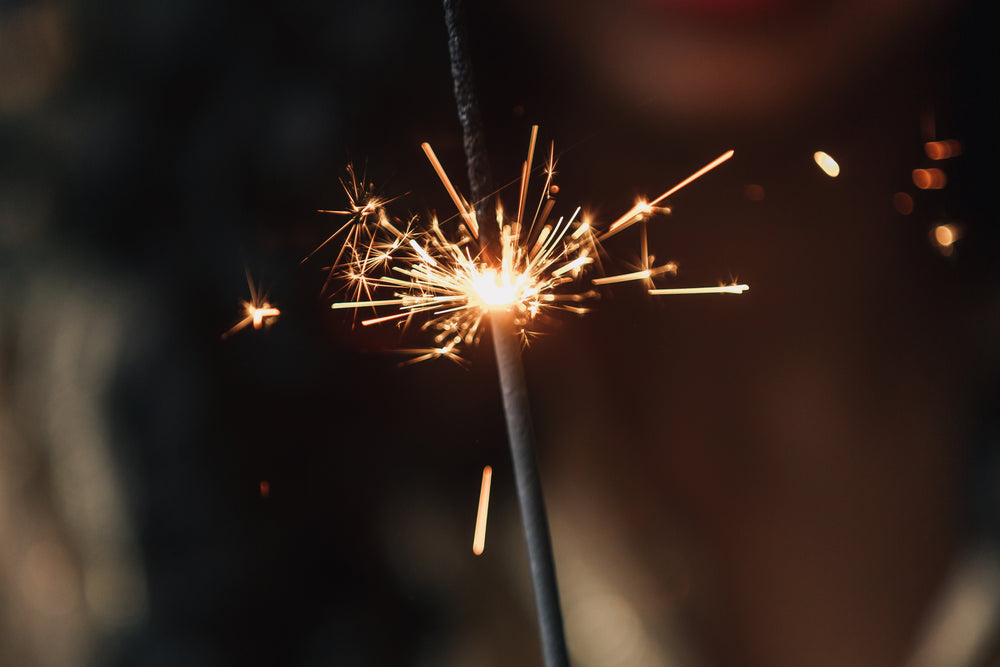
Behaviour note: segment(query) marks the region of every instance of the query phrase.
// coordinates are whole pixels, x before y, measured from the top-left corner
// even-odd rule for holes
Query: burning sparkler
[[[669,292],[653,290],[653,278],[678,270],[672,262],[655,268],[646,246],[645,222],[653,215],[670,212],[664,204],[669,197],[732,157],[729,150],[656,198],[639,201],[598,236],[580,209],[551,221],[556,196],[554,146],[541,170],[544,180],[535,206],[529,206],[530,178],[533,173],[538,127],[532,127],[527,156],[522,166],[516,213],[510,218],[498,199],[494,215],[487,209],[490,175],[465,42],[461,0],[443,0],[454,88],[463,133],[472,204],[459,193],[429,144],[421,145],[459,214],[440,222],[435,215],[425,226],[412,219],[405,223],[390,217],[382,200],[351,171],[343,183],[350,202],[347,210],[331,212],[350,217],[322,246],[343,232],[345,238],[329,275],[343,278],[352,297],[332,304],[333,309],[372,310],[373,316],[362,321],[363,326],[392,321],[409,323],[420,315],[422,329],[432,332],[433,346],[412,350],[411,363],[443,357],[459,361],[460,346],[472,344],[479,338],[485,316],[489,315],[517,493],[531,574],[543,656],[547,667],[569,665],[547,518],[534,446],[527,389],[516,335],[526,340],[532,322],[549,311],[564,310],[580,314],[587,312],[586,302],[598,295],[594,286],[640,280],[655,295]],[[600,242],[641,222],[641,270],[584,282],[584,272],[598,262]],[[695,288],[695,292],[742,293],[747,285],[728,285],[709,288]],[[478,536],[473,550],[480,552],[483,545]]]
[[[498,198],[492,222],[482,220],[476,208],[458,192],[429,143],[421,146],[458,212],[442,222],[434,216],[423,226],[414,218],[404,224],[387,213],[384,200],[359,187],[352,171],[343,184],[350,200],[349,210],[334,212],[351,217],[334,235],[343,233],[343,242],[330,273],[342,277],[352,298],[332,303],[333,309],[372,310],[373,316],[362,321],[363,326],[422,317],[421,329],[432,333],[433,346],[403,351],[414,355],[406,364],[441,358],[461,361],[460,349],[479,340],[484,319],[489,315],[499,374],[516,483],[531,568],[546,666],[554,667],[568,664],[548,528],[534,448],[528,398],[516,335],[525,341],[532,323],[549,311],[588,312],[586,303],[597,295],[596,286],[642,280],[652,295],[707,293],[740,294],[748,289],[747,285],[670,289],[653,289],[653,278],[678,272],[674,262],[655,267],[646,242],[646,222],[654,215],[670,212],[663,202],[681,189],[732,157],[733,151],[726,152],[653,200],[640,200],[599,235],[578,206],[571,215],[552,218],[558,188],[553,182],[556,161],[554,145],[542,167],[543,183],[536,200],[529,201],[538,128],[531,129],[527,158],[522,166],[515,214],[509,218]],[[639,271],[587,280],[583,273],[598,262],[601,242],[641,222],[642,267]],[[491,242],[488,225],[495,224],[496,241]],[[477,528],[476,553],[481,553],[482,543]]]
[[[221,335],[223,340],[252,324],[254,329],[258,330],[273,323],[274,319],[280,315],[280,310],[268,303],[266,294],[260,294],[259,287],[255,287],[248,267],[246,273],[250,295],[250,301],[245,300],[240,303],[244,313],[244,318],[238,322],[230,329]]]
[[[429,144],[421,145],[459,214],[442,223],[434,216],[424,229],[413,219],[404,224],[388,215],[385,200],[358,186],[353,170],[349,170],[350,180],[343,181],[350,203],[348,210],[332,212],[352,217],[335,234],[345,235],[332,271],[345,279],[353,298],[332,303],[334,309],[372,309],[375,315],[360,322],[363,326],[424,316],[421,328],[432,333],[433,346],[409,350],[415,355],[409,363],[443,357],[459,361],[461,345],[472,345],[481,335],[483,318],[496,308],[510,311],[517,332],[526,339],[532,322],[548,311],[563,310],[578,314],[589,312],[585,303],[599,295],[593,286],[641,280],[648,282],[649,294],[716,293],[743,293],[746,285],[661,290],[652,288],[652,278],[677,271],[674,262],[650,268],[643,225],[642,243],[645,268],[639,271],[592,279],[589,285],[581,278],[600,256],[600,242],[669,209],[661,205],[666,199],[733,156],[729,150],[653,200],[640,200],[598,237],[591,222],[581,215],[581,208],[553,221],[552,214],[558,189],[553,182],[556,161],[554,145],[541,171],[544,180],[536,201],[529,201],[538,127],[532,127],[527,157],[523,164],[515,216],[509,218],[498,199],[494,216],[500,249],[489,248],[475,208],[457,190]]]

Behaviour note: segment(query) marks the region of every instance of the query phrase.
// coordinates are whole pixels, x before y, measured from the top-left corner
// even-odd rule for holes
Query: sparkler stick
[[[539,471],[534,451],[534,434],[531,420],[527,388],[521,361],[519,342],[515,336],[511,313],[495,308],[491,315],[491,323],[514,473],[523,529],[529,553],[529,561],[543,653],[546,667],[568,666],[569,662],[565,640],[548,522],[545,510]]]
[[[463,140],[471,198],[475,205],[479,220],[484,222],[490,218],[486,203],[491,189],[492,179],[474,84],[471,61],[467,53],[463,0],[442,0],[447,30],[451,72],[458,115],[463,131]],[[487,225],[486,235],[489,240],[494,233],[491,225]]]
[[[490,316],[517,493],[528,554],[545,667],[561,667],[569,665],[549,530],[534,447],[534,439],[526,385],[512,313],[494,306]],[[474,202],[484,202],[489,191],[490,177],[485,144],[473,83],[470,59],[466,55],[462,0],[442,0],[449,37],[449,56],[459,118],[462,125],[471,193]],[[524,169],[517,224],[523,223],[525,189],[536,136],[533,130],[528,160]],[[480,220],[486,222],[486,206],[481,204]]]

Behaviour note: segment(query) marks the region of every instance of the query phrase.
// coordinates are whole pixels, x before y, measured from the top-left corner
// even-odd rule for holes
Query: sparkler
[[[508,219],[500,202],[496,205],[495,220],[500,250],[492,257],[477,210],[459,193],[429,143],[421,146],[459,213],[443,224],[434,216],[427,228],[419,227],[415,218],[404,224],[388,215],[384,200],[374,197],[360,202],[352,198],[350,211],[335,211],[353,217],[337,231],[345,237],[332,270],[344,278],[354,298],[332,303],[332,309],[372,310],[373,315],[360,322],[365,326],[423,316],[421,328],[432,333],[433,346],[406,350],[415,355],[408,363],[445,357],[459,362],[461,346],[474,344],[481,336],[484,317],[499,310],[510,312],[513,328],[525,340],[535,319],[558,309],[582,315],[588,312],[587,302],[598,296],[595,286],[634,281],[648,281],[650,294],[743,293],[747,285],[666,289],[652,289],[652,278],[678,272],[674,262],[633,272],[591,279],[588,286],[582,278],[601,253],[599,241],[615,235],[655,214],[670,211],[661,202],[734,155],[729,150],[651,201],[640,200],[599,236],[578,206],[570,216],[551,220],[557,189],[553,183],[556,162],[554,146],[541,170],[544,180],[537,202],[528,202],[538,127],[532,127],[527,157],[522,167],[516,216]],[[644,251],[644,264],[651,257]]]
[[[252,325],[255,330],[268,326],[280,315],[280,310],[266,301],[266,295],[260,293],[259,288],[255,286],[248,267],[246,273],[251,299],[247,301],[242,301],[241,306],[244,313],[244,318],[238,322],[221,336],[223,340],[248,326]]]
[[[556,196],[554,146],[541,169],[544,181],[536,200],[529,201],[538,127],[531,130],[527,158],[523,164],[515,215],[509,219],[498,200],[491,222],[483,219],[483,201],[472,204],[457,190],[429,143],[421,146],[458,213],[441,223],[435,215],[426,226],[414,218],[405,223],[387,214],[386,201],[369,194],[369,199],[358,199],[356,181],[343,181],[351,203],[348,211],[336,211],[351,218],[336,233],[345,236],[332,272],[342,277],[352,298],[332,303],[332,309],[371,310],[372,316],[361,321],[363,326],[395,321],[408,324],[419,319],[421,329],[431,333],[432,346],[403,350],[414,355],[406,364],[441,358],[461,361],[461,346],[474,344],[482,334],[484,318],[489,317],[497,361],[515,477],[530,564],[546,666],[568,665],[547,520],[534,450],[527,389],[522,369],[518,337],[525,341],[534,321],[551,311],[588,312],[586,303],[598,295],[595,286],[641,280],[651,287],[653,278],[678,271],[672,262],[654,268],[645,247],[645,222],[652,216],[670,211],[662,203],[676,192],[729,159],[734,151],[726,152],[656,198],[639,201],[598,236],[591,222],[576,208],[571,215],[552,219]],[[618,234],[642,221],[643,270],[586,280],[584,273],[598,261],[601,241]],[[710,287],[647,290],[653,295],[709,293],[738,294],[748,290],[747,284]],[[490,225],[499,242],[488,244]]]
[[[532,127],[526,159],[522,166],[515,212],[510,218],[499,201],[490,210],[490,174],[468,58],[465,52],[461,0],[443,0],[456,100],[463,132],[472,203],[460,194],[429,143],[421,146],[458,213],[440,222],[435,215],[424,225],[414,218],[404,222],[389,215],[384,201],[350,169],[343,183],[350,202],[345,211],[328,211],[349,218],[320,248],[342,233],[344,240],[329,274],[343,279],[350,298],[332,303],[335,310],[372,311],[362,326],[391,322],[418,325],[431,334],[432,346],[404,350],[413,355],[407,364],[444,357],[459,362],[462,346],[474,344],[482,334],[484,318],[489,317],[499,375],[516,488],[527,549],[544,660],[547,667],[569,665],[550,537],[534,446],[534,437],[518,337],[525,342],[534,321],[555,310],[586,314],[587,302],[599,295],[594,286],[644,280],[651,294],[710,292],[739,294],[749,288],[745,285],[669,290],[652,290],[652,279],[678,270],[672,262],[655,268],[646,247],[645,222],[653,216],[670,212],[663,202],[687,185],[731,158],[734,151],[726,152],[656,198],[639,201],[598,235],[578,206],[572,214],[554,218],[556,158],[553,145],[542,168],[543,186],[529,202],[539,128]],[[584,273],[599,262],[600,242],[620,233],[641,222],[642,265],[640,270],[587,281]]]

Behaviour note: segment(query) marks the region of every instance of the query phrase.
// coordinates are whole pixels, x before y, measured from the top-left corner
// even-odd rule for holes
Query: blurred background
[[[441,7],[398,0],[269,3],[44,0],[0,3],[0,665],[537,665],[541,658],[489,338],[457,364],[442,360],[403,367],[393,349],[422,344],[391,326],[354,329],[323,288],[332,250],[302,261],[341,221],[315,211],[347,204],[339,180],[350,162],[405,216],[452,209],[418,145],[429,140],[461,191],[467,189]],[[608,289],[590,316],[553,317],[524,353],[571,654],[576,665],[969,667],[1000,664],[998,377],[998,238],[994,218],[997,99],[990,70],[996,50],[983,2],[822,0],[527,0],[468,6],[472,53],[494,176],[501,185],[517,177],[533,123],[559,152],[561,212],[583,205],[606,224],[642,195],[657,195],[729,147],[736,158],[672,198],[673,213],[649,223],[650,252],[680,266],[662,287],[748,282],[745,295],[652,298],[632,283]],[[271,327],[220,336],[243,317],[240,301],[249,298],[245,267],[282,313]],[[470,550],[484,465],[494,469],[486,552]],[[625,233],[607,243],[609,273],[639,263],[639,235]],[[831,177],[813,157],[820,150],[835,159],[840,174]]]

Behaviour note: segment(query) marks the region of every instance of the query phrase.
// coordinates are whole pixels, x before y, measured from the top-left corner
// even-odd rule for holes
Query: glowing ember
[[[460,362],[459,347],[475,343],[480,335],[482,320],[494,308],[511,311],[516,329],[526,339],[529,325],[546,312],[560,310],[581,314],[588,312],[582,304],[598,294],[582,283],[584,273],[597,259],[600,241],[670,209],[662,204],[666,198],[733,156],[730,150],[655,199],[641,200],[609,226],[599,240],[589,220],[582,219],[579,207],[568,217],[551,218],[558,187],[553,184],[556,160],[553,146],[542,170],[545,179],[536,203],[530,206],[528,200],[538,126],[532,128],[527,158],[522,166],[516,217],[507,218],[501,203],[496,203],[496,221],[499,243],[491,248],[480,238],[481,226],[474,207],[455,188],[429,143],[421,146],[460,215],[441,222],[433,216],[428,226],[418,226],[414,218],[404,225],[385,212],[387,201],[374,196],[370,185],[359,184],[352,169],[342,183],[350,201],[349,210],[331,212],[351,217],[333,236],[347,231],[331,272],[345,279],[353,298],[332,303],[334,309],[394,308],[394,312],[362,320],[364,326],[423,315],[421,329],[432,333],[433,346],[405,351],[416,355],[411,362],[444,357]],[[641,271],[592,280],[594,286],[642,279],[652,288],[652,278],[678,270],[673,261],[654,268],[647,252],[643,225],[642,243],[643,255]]]
[[[942,255],[949,256],[952,254],[954,245],[961,237],[961,231],[958,226],[951,224],[942,224],[935,227],[932,231],[932,238]]]
[[[956,140],[952,139],[950,140],[932,141],[925,143],[924,147],[926,155],[933,160],[939,160],[954,157],[961,155],[963,149],[961,143]]]
[[[261,295],[255,286],[249,271],[247,269],[247,279],[251,297],[250,301],[240,301],[245,316],[230,329],[221,336],[223,340],[246,327],[252,325],[255,330],[268,326],[280,315],[280,311],[266,301],[266,295]]]
[[[941,169],[935,168],[927,169],[916,169],[912,171],[912,178],[914,183],[918,188],[926,190],[929,189],[941,189],[945,187],[947,183],[947,179],[945,173]]]
[[[485,537],[491,485],[492,470],[491,466],[485,466],[483,470],[477,517],[475,528],[473,546],[473,554],[480,555],[484,552],[485,544]]]
[[[824,173],[833,178],[839,176],[840,172],[839,164],[829,155],[821,150],[814,153],[814,160]]]

